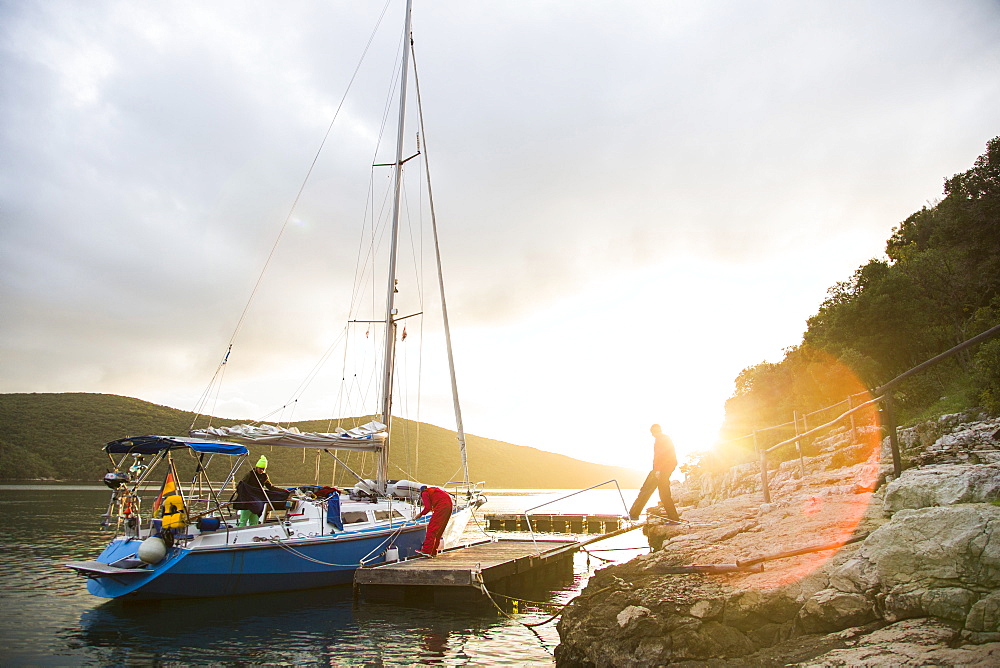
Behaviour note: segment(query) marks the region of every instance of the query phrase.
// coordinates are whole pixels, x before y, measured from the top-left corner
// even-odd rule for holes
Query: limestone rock
[[[638,618],[649,615],[652,612],[647,608],[640,606],[629,605],[617,614],[616,618],[618,625],[623,628],[627,626]]]
[[[558,621],[557,666],[657,666],[666,664],[723,666],[1000,665],[1000,507],[988,503],[1000,495],[1000,419],[971,424],[969,415],[954,415],[902,432],[904,463],[920,463],[891,484],[874,489],[880,456],[856,444],[877,442],[876,427],[841,430],[803,446],[805,474],[798,460],[771,464],[771,503],[763,504],[757,462],[721,471],[704,470],[676,490],[675,499],[685,494],[684,524],[664,523],[652,516],[644,529],[653,553],[599,570]],[[747,562],[768,555],[763,571],[745,570],[715,574],[667,574],[657,567]],[[782,553],[842,540],[847,536],[868,537],[841,547],[787,558]],[[890,461],[884,450],[881,465]]]
[[[878,619],[872,602],[862,594],[845,592],[829,588],[818,592],[808,599],[799,611],[798,620],[801,627],[806,633],[813,633],[835,631],[858,626]]]
[[[986,629],[996,626],[999,605],[989,602],[979,605],[979,601],[1000,587],[1000,508],[989,504],[967,504],[899,511],[892,519],[870,535],[855,556],[830,576],[831,587],[846,593],[864,594],[880,602],[884,618],[892,621],[916,617],[932,616],[967,624],[972,622],[970,616],[975,609],[977,628]]]
[[[907,508],[911,509],[967,503],[987,503],[1000,497],[1000,464],[955,464],[930,466],[904,471],[901,477],[889,484],[885,495],[884,510],[888,515]]]
[[[1000,641],[1000,591],[994,591],[981,599],[972,606],[966,619],[964,636],[974,642],[995,642]]]
[[[955,625],[932,619],[911,619],[887,626],[868,634],[858,636],[847,643],[849,647],[832,650],[813,659],[793,665],[815,668],[828,668],[848,666],[993,666],[1000,665],[1000,643],[961,647],[950,647],[959,636]]]

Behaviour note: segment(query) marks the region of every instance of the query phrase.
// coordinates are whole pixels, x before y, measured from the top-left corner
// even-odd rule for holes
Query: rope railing
[[[785,446],[795,444],[799,457],[801,472],[805,476],[805,465],[801,445],[803,439],[832,428],[850,417],[852,433],[857,429],[854,419],[855,414],[874,405],[880,410],[882,417],[882,427],[888,436],[893,463],[893,474],[896,478],[901,474],[902,468],[892,390],[905,380],[947,359],[968,348],[1000,334],[1000,324],[993,327],[906,371],[887,382],[869,391],[851,395],[841,401],[802,415],[795,414],[792,421],[758,429],[747,435],[725,441],[731,444],[751,438],[759,458],[763,496],[766,503],[771,503],[767,469],[767,455]],[[770,446],[762,447],[759,443],[759,434],[789,427],[795,428],[795,435]],[[834,409],[846,403],[849,408],[832,419],[813,427],[808,427],[808,418]],[[854,399],[865,396],[872,397],[855,406]],[[805,430],[799,431],[800,419]]]

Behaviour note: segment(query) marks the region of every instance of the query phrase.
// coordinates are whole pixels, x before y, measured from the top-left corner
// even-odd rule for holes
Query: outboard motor
[[[128,473],[115,471],[116,472],[108,472],[103,478],[104,484],[111,489],[116,489],[130,481]]]

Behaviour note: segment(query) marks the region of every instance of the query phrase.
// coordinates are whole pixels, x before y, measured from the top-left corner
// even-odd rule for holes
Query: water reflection
[[[63,630],[60,638],[67,645],[91,648],[100,662],[126,664],[159,661],[183,663],[226,662],[270,663],[287,662],[327,665],[365,665],[468,662],[468,644],[485,648],[497,661],[538,662],[541,645],[536,638],[525,648],[525,640],[513,640],[524,632],[509,627],[509,622],[492,611],[476,608],[444,610],[438,608],[355,602],[350,586],[318,590],[218,599],[138,602],[109,601],[81,614],[79,627]]]
[[[531,630],[501,614],[493,606],[355,602],[351,586],[285,593],[209,599],[142,602],[103,601],[87,594],[85,581],[62,564],[95,558],[111,535],[96,528],[107,501],[107,491],[99,487],[69,490],[0,488],[0,511],[5,519],[0,537],[0,595],[5,614],[0,617],[0,665],[133,665],[156,664],[300,664],[326,666],[447,665],[483,664],[549,665],[558,637],[554,622]],[[516,619],[536,623],[551,617],[552,605],[569,601],[587,578],[586,555],[580,554],[575,572],[554,583],[519,592],[519,597],[548,605],[518,604]],[[491,504],[502,512],[504,496],[491,494]],[[498,596],[497,602],[511,612],[511,602]]]

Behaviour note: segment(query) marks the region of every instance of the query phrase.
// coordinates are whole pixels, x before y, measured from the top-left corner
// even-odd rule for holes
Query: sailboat
[[[151,435],[118,439],[103,446],[114,467],[103,479],[112,492],[103,524],[116,534],[96,560],[66,564],[87,579],[89,593],[106,598],[149,599],[224,596],[303,589],[351,583],[356,569],[416,557],[426,535],[429,516],[419,517],[421,483],[389,479],[389,455],[398,321],[402,320],[395,305],[396,263],[402,193],[403,144],[409,63],[411,2],[406,0],[395,161],[391,164],[394,174],[394,194],[384,320],[385,344],[382,356],[380,414],[366,424],[350,429],[308,433],[272,425],[248,425],[195,429],[186,436]],[[229,493],[245,463],[251,464],[249,444],[327,452],[357,479],[349,490],[309,485],[292,488],[286,500],[264,499],[266,521],[240,526]],[[441,307],[451,377],[464,479],[454,483],[454,510],[441,542],[444,548],[457,544],[472,512],[486,501],[478,486],[470,482],[455,381],[448,320],[442,280]],[[375,453],[377,462],[373,478],[355,472],[340,457],[346,452]],[[197,460],[193,479],[184,489],[174,458],[185,455]],[[221,481],[212,483],[208,471],[222,460]],[[163,482],[144,494],[159,477],[156,471],[164,472]]]

